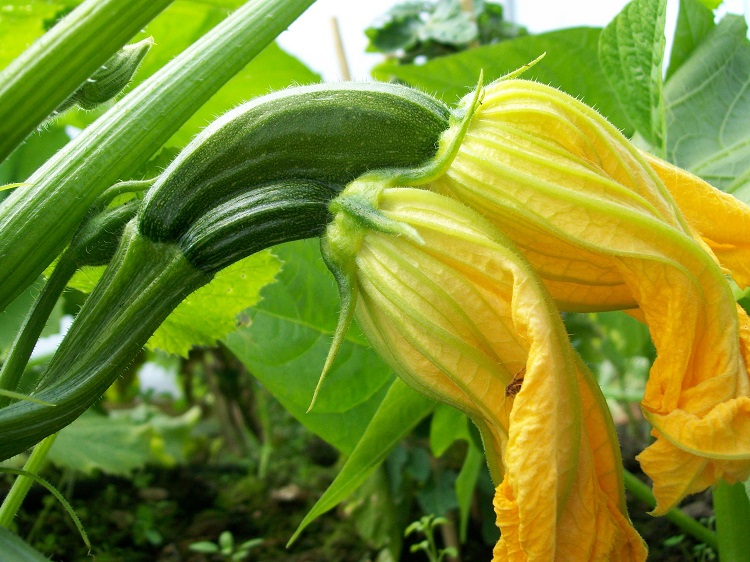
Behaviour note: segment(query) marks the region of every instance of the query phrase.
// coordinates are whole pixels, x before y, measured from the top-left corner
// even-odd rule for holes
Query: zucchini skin
[[[321,236],[331,218],[328,209],[329,202],[337,194],[329,185],[305,180],[286,180],[257,187],[252,190],[241,193],[216,205],[196,221],[180,240],[179,246],[187,260],[199,270],[212,273],[267,247],[290,241]]]
[[[292,180],[308,181],[329,186],[333,196],[359,175],[370,170],[388,168],[411,168],[423,164],[435,155],[441,133],[449,126],[450,109],[432,97],[407,87],[393,84],[355,83],[324,84],[288,89],[255,99],[227,113],[208,127],[191,142],[162,174],[147,195],[139,217],[139,230],[145,237],[158,242],[177,242],[213,205],[260,186]]]

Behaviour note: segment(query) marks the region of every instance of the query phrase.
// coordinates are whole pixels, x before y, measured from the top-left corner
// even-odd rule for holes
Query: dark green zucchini
[[[358,176],[369,170],[387,168],[411,168],[421,165],[435,155],[440,135],[448,126],[450,112],[447,107],[425,94],[403,86],[379,83],[342,83],[316,85],[285,90],[256,99],[229,112],[208,127],[185,148],[159,178],[147,196],[140,217],[140,232],[151,240],[175,242],[214,205],[260,186],[291,180],[309,181],[330,186],[333,195]]]

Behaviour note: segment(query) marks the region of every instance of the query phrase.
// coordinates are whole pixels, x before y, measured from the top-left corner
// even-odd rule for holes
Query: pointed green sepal
[[[334,276],[337,283],[341,302],[341,307],[332,342],[307,412],[311,412],[326,376],[330,370],[344,340],[353,319],[357,296],[356,281],[353,261],[348,260],[342,264],[332,256],[332,249],[327,238],[321,238],[321,253],[327,266]]]

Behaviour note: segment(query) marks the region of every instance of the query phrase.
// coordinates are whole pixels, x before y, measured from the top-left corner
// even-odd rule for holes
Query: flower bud
[[[368,340],[399,376],[418,391],[459,408],[472,418],[483,438],[491,473],[498,486],[495,503],[501,538],[495,550],[496,559],[583,560],[603,559],[645,560],[644,544],[630,525],[624,506],[622,482],[614,468],[620,462],[617,442],[603,397],[580,360],[576,359],[559,316],[541,282],[512,243],[472,210],[437,194],[415,189],[378,189],[375,179],[364,177],[351,184],[331,205],[334,218],[323,239],[324,257],[339,282],[344,304],[333,352],[353,311]]]
[[[83,109],[90,110],[114,98],[129,84],[143,59],[153,45],[153,38],[148,38],[133,44],[125,46],[111,57],[56,109],[55,114],[59,114],[75,105]]]
[[[750,319],[735,303],[731,290],[712,248],[729,264],[743,263],[738,254],[747,249],[746,240],[727,250],[727,242],[742,238],[727,222],[709,227],[700,218],[700,201],[710,201],[716,221],[723,207],[744,219],[742,229],[748,230],[750,212],[739,202],[728,205],[728,196],[719,196],[706,183],[698,188],[712,197],[671,195],[690,188],[684,177],[656,159],[646,157],[593,109],[556,89],[524,80],[505,80],[489,85],[450,167],[428,187],[459,200],[479,211],[518,245],[561,309],[572,311],[631,309],[648,324],[658,355],[652,368],[642,405],[659,441],[640,456],[643,467],[653,480],[661,514],[687,494],[698,491],[720,478],[734,482],[750,475],[750,389],[745,357],[750,357]],[[445,144],[461,130],[455,125],[443,138]],[[683,184],[667,187],[662,181],[671,177]],[[702,238],[701,231],[716,235],[713,243]],[[687,220],[678,202],[686,206]]]

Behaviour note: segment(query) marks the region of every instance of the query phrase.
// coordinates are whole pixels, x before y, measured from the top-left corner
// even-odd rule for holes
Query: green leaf
[[[426,5],[422,2],[405,2],[396,5],[380,18],[373,25],[365,30],[365,34],[370,40],[367,50],[371,52],[393,53],[401,49],[409,49],[419,41],[418,33],[422,25],[420,16]]]
[[[102,276],[107,266],[85,266],[78,270],[73,276],[68,283],[67,286],[87,294],[91,293],[99,280]],[[54,262],[45,272],[45,276],[53,269],[52,265],[57,262]]]
[[[426,20],[420,34],[423,40],[432,40],[442,44],[458,46],[465,45],[477,39],[478,35],[478,29],[472,15],[463,10],[459,0],[438,0],[433,12]]]
[[[152,336],[147,345],[150,349],[158,349],[187,357],[190,348],[194,345],[214,346],[216,341],[237,328],[237,314],[258,302],[261,288],[273,281],[281,266],[280,261],[267,250],[248,257],[220,271],[210,283],[202,287],[186,298],[168,317]]]
[[[344,512],[348,518],[354,521],[358,534],[367,541],[371,548],[380,549],[386,547],[396,560],[401,551],[402,543],[400,519],[404,516],[395,504],[390,484],[386,470],[382,467],[373,472],[362,485],[355,490],[346,502]]]
[[[481,450],[476,447],[470,438],[468,441],[468,449],[464,463],[455,483],[455,492],[458,503],[460,519],[459,526],[461,543],[465,542],[467,538],[468,526],[471,506],[474,495],[474,491],[476,487],[483,464],[484,456]]]
[[[200,414],[197,408],[177,417],[169,417],[155,409],[144,406],[104,416],[89,410],[60,432],[47,458],[56,465],[88,474],[98,471],[113,475],[128,476],[136,469],[143,467],[147,463],[161,462],[168,464],[184,460],[184,445],[189,439],[190,430],[198,421]]]
[[[259,302],[261,288],[273,282],[281,267],[281,262],[268,251],[262,251],[242,260],[217,273],[213,280],[187,297],[167,318],[148,341],[147,347],[187,357],[192,346],[200,345],[213,346],[217,341],[237,329],[237,314]],[[92,291],[104,272],[105,267],[87,267],[80,268],[67,285],[87,294]]]
[[[706,35],[704,39],[668,81],[665,88],[668,131],[668,159],[678,165],[691,171],[718,188],[734,194],[743,201],[750,201],[750,79],[750,43],[746,38],[747,26],[743,17],[729,15]]]
[[[79,4],[81,0],[65,0],[38,2],[31,2],[27,0],[4,0],[0,6],[0,69],[4,68],[45,32],[46,28],[55,20],[58,14],[62,15]]]
[[[694,50],[703,40],[708,33],[715,27],[713,12],[698,0],[680,0],[679,12],[667,75],[668,80],[686,59],[687,60]]]
[[[0,351],[10,347],[17,333],[22,325],[27,314],[33,305],[34,301],[40,290],[39,286],[35,284],[29,288],[20,295],[8,306],[6,310],[0,313]]]
[[[201,541],[194,543],[190,544],[189,549],[190,551],[200,553],[207,554],[211,554],[218,553],[220,550],[219,546],[211,542],[207,541]]]
[[[70,140],[63,127],[56,124],[47,124],[43,129],[28,137],[24,143],[13,151],[0,165],[0,177],[2,182],[24,182],[19,188],[31,187],[31,185],[23,181],[30,177],[44,162],[52,156]]]
[[[469,442],[470,438],[468,424],[468,419],[465,414],[454,408],[445,404],[441,404],[437,406],[432,418],[430,430],[430,446],[432,453],[435,457],[439,457],[443,455],[448,448],[457,440],[463,439]]]
[[[40,281],[31,286],[8,306],[6,310],[0,313],[0,358],[2,358],[3,352],[11,345],[40,292],[42,285],[42,281]],[[48,318],[45,329],[41,332],[43,336],[59,333],[59,323],[63,313],[59,302]]]
[[[334,481],[302,521],[289,542],[291,544],[311,522],[343,500],[361,485],[386,458],[393,447],[433,410],[435,403],[410,388],[400,379],[395,379],[388,392],[364,433]]]
[[[336,324],[339,301],[333,278],[321,259],[317,239],[283,245],[274,250],[284,263],[278,282],[263,289],[261,304],[250,311],[251,325],[228,336],[223,341],[291,414],[312,431],[345,453],[352,450],[370,421],[393,380],[391,371],[368,345],[357,328],[350,329],[337,358],[323,385],[314,408],[310,413],[306,413],[318,381]]]
[[[632,0],[602,32],[599,48],[599,59],[608,80],[628,112],[629,117],[638,133],[660,153],[664,153],[666,139],[664,102],[662,92],[662,64],[666,40],[664,34],[666,15],[666,0]]]
[[[589,28],[574,28],[515,39],[432,60],[423,65],[399,65],[392,63],[381,64],[373,70],[373,77],[385,81],[395,79],[435,94],[451,104],[475,88],[480,71],[484,72],[485,81],[489,82],[523,66],[546,52],[546,57],[523,75],[524,78],[534,79],[557,87],[595,107],[613,123],[628,134],[632,133],[632,126],[614,91],[607,81],[599,65],[597,56],[600,30]]]
[[[6,528],[0,526],[0,559],[17,562],[49,562],[48,558]]]
[[[472,439],[470,422],[467,416],[458,410],[445,404],[439,404],[433,414],[430,430],[430,445],[433,455],[438,457],[445,453],[449,446],[457,440],[465,440],[467,444],[467,451],[463,466],[455,482],[455,496],[458,503],[460,518],[460,529],[461,541],[465,542],[468,529],[469,513],[475,488],[485,456]]]
[[[444,517],[451,511],[458,507],[457,498],[455,492],[457,474],[452,470],[445,470],[441,471],[432,471],[429,479],[418,492],[417,497],[419,505],[424,513],[428,513],[437,514]]]
[[[91,412],[83,415],[60,432],[48,456],[49,460],[59,466],[90,474],[97,470],[108,474],[126,476],[137,468],[144,466],[150,458],[150,450],[148,437],[149,429],[147,425],[136,425],[124,418],[117,420]]]

